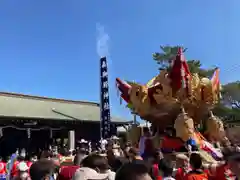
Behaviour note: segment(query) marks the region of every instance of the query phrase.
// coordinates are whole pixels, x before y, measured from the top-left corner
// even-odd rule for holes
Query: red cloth
[[[3,175],[1,174],[6,174],[7,172],[6,167],[6,163],[2,162],[0,162],[0,174]]]
[[[225,180],[234,179],[235,177],[231,170],[230,170],[228,165],[223,165],[218,167],[217,167],[215,171],[216,172],[211,172],[212,178],[214,180]]]
[[[17,175],[18,175],[18,168],[17,167],[20,162],[19,161],[15,161],[12,168],[11,173],[11,177],[13,177]]]
[[[153,167],[153,173],[154,177],[157,177],[159,174],[158,164],[153,164],[152,169]]]
[[[27,161],[27,166],[30,168],[33,163],[31,161]]]
[[[192,171],[192,169],[190,165],[187,167],[184,168],[186,169],[182,168],[178,168],[176,173],[175,178],[177,180],[183,180],[185,176],[188,172]]]
[[[182,48],[179,47],[178,50],[178,52],[176,56],[176,59],[174,60],[172,68],[169,74],[169,78],[173,81],[171,81],[171,85],[173,89],[174,93],[175,92],[181,88],[184,88],[188,94],[188,82],[190,77],[190,73],[188,65],[185,58],[183,54]]]
[[[34,162],[28,161],[27,160],[27,165],[29,169],[28,168],[28,173],[30,173],[29,170],[30,172],[30,168],[33,163]]]
[[[219,73],[220,69],[218,67],[215,71],[213,76],[211,80],[212,80],[213,88],[213,90],[216,90],[214,91],[219,90],[220,86]]]
[[[159,174],[159,171],[158,164],[153,164],[152,168],[153,170],[153,176],[154,176],[156,180],[162,180],[162,178]]]
[[[58,176],[58,180],[72,180],[72,178],[76,171],[79,167],[80,166],[62,166],[60,170],[60,172]]]
[[[175,179],[178,180],[184,180],[185,177],[187,173],[192,171],[192,169],[190,166],[185,170],[182,168],[178,168],[177,173],[176,171]],[[207,174],[208,177],[209,175],[209,170],[203,170],[203,173]]]
[[[190,171],[192,172],[187,173],[184,178],[184,180],[208,180],[209,178],[208,179],[208,174],[204,172]]]
[[[178,168],[176,173],[175,178],[177,180],[184,180],[185,173],[183,169],[184,168]]]
[[[63,157],[62,156],[61,154],[58,154],[57,157],[59,160]]]
[[[163,138],[163,139],[161,143],[161,147],[164,149],[169,150],[173,150],[178,151],[182,146],[183,148],[183,141],[178,138],[174,138],[166,136],[164,137]]]

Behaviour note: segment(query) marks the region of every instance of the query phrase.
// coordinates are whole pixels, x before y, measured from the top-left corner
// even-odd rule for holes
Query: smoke
[[[105,32],[105,29],[103,25],[99,23],[96,24],[97,35],[97,39],[96,43],[97,53],[99,56],[100,57],[107,57],[108,72],[109,76],[108,77],[109,83],[114,85],[115,83],[113,65],[111,58],[108,56],[110,56],[109,49],[109,44],[110,38],[108,34],[108,33]]]
[[[109,35],[105,32],[104,27],[104,26],[99,23],[96,24],[97,36],[97,54],[101,57],[109,56],[109,46],[108,48],[109,43],[109,39],[110,39]]]
[[[109,48],[109,44],[110,38],[108,34],[108,33],[105,32],[105,29],[103,25],[99,23],[97,23],[96,26],[97,36],[96,43],[96,47],[97,53],[100,58],[103,57],[107,57],[108,72],[109,76],[108,75],[109,89],[109,93],[111,94],[112,89],[113,91],[112,87],[115,87],[115,82],[114,69],[112,61],[110,57]],[[110,96],[110,104],[111,104],[113,99]]]

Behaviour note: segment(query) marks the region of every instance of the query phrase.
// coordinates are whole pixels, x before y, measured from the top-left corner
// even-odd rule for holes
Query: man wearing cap
[[[79,168],[75,174],[73,178],[73,180],[90,180],[88,179],[97,180],[106,180],[108,178],[108,174],[101,174],[96,171],[93,169],[86,167],[81,167],[83,168]]]
[[[74,164],[73,165],[61,166],[60,171],[58,176],[58,180],[72,180],[73,175],[75,174],[76,170],[80,168],[80,164],[81,164],[83,158],[82,154],[79,154],[79,153],[75,156],[74,160]]]
[[[176,166],[179,167],[176,171],[175,174],[175,179],[178,180],[183,180],[185,175],[190,171],[191,171],[190,165],[189,162],[189,158],[184,154],[177,154],[176,157],[177,163],[176,161]]]
[[[82,161],[81,166],[76,172],[73,177],[73,180],[105,180],[109,178],[109,173],[101,173],[101,169],[107,165],[108,166],[106,158],[103,158],[102,156],[95,154],[91,154],[93,155],[89,155]]]

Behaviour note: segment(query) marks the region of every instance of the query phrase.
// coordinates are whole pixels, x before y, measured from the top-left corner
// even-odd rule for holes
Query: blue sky
[[[189,59],[200,59],[206,68],[217,64],[221,69],[221,79],[223,83],[238,79],[240,52],[239,54],[240,30],[239,22],[240,16],[240,0],[228,0],[201,0],[123,0],[61,0],[0,0],[0,79],[0,90],[14,92],[62,98],[95,101],[99,101],[99,58],[96,52],[96,23],[101,23],[110,37],[109,48],[110,57],[109,62],[110,88],[112,112],[113,115],[131,118],[126,107],[120,105],[116,93],[114,80],[116,76],[124,79],[133,80],[144,83],[157,74],[157,65],[152,59],[151,54],[159,49],[159,45],[183,45],[189,49],[185,56]]]

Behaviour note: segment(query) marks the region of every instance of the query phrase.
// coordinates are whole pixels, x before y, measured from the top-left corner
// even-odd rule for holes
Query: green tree
[[[240,81],[235,81],[237,82],[233,82],[223,85],[222,90],[223,88],[222,92],[222,96],[223,102],[226,106],[234,108],[240,109]]]
[[[216,116],[217,114],[217,116],[222,118],[225,122],[233,122],[240,121],[240,109],[238,108],[234,108],[228,107],[222,103],[217,104],[213,111]]]
[[[218,116],[225,120],[230,120],[230,119],[232,120],[233,115],[234,117],[234,112],[231,110],[233,109],[226,106],[222,103],[218,103],[220,104],[217,104],[213,110],[213,113]]]
[[[178,50],[179,46],[160,46],[160,48],[162,52],[157,52],[153,54],[153,58],[157,63],[157,64],[161,65],[160,66],[159,70],[169,68],[170,65],[175,58]],[[183,47],[181,48],[183,48],[183,52],[185,52],[187,49]]]
[[[178,51],[178,48],[181,46],[160,46],[161,52],[157,52],[153,54],[153,58],[157,63],[160,67],[159,68],[160,70],[165,69],[170,70],[173,62],[174,61]],[[212,76],[213,73],[215,69],[216,68],[208,69],[201,68],[202,65],[200,61],[198,60],[188,60],[187,62],[191,73],[197,73],[202,77],[208,77]],[[182,47],[184,53],[185,52],[187,51],[187,48]]]
[[[221,117],[227,122],[231,121],[232,122],[240,121],[240,82],[238,81],[234,82],[233,82],[223,85],[222,88],[222,99],[220,103],[215,107],[214,112],[217,115]]]

